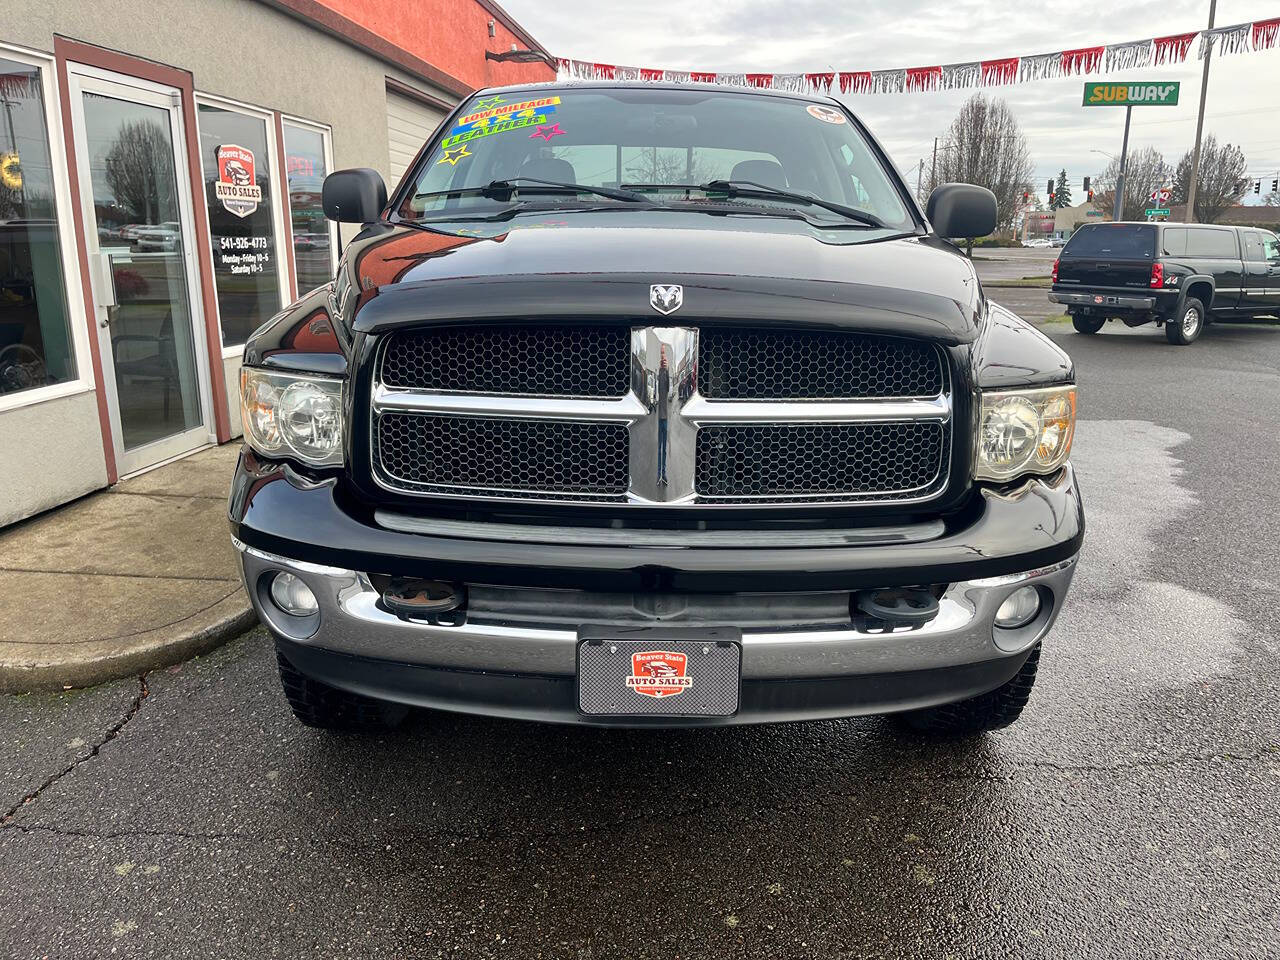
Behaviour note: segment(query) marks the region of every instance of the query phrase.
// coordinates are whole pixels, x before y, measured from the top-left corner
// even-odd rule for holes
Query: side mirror
[[[997,203],[994,194],[986,188],[964,183],[948,183],[935,188],[929,196],[926,207],[926,214],[937,235],[946,238],[974,238],[987,236],[995,230],[997,223]]]
[[[337,171],[325,177],[322,188],[322,204],[325,217],[339,223],[369,223],[378,219],[387,203],[387,192],[385,184],[381,177],[375,170],[367,168],[357,168]]]

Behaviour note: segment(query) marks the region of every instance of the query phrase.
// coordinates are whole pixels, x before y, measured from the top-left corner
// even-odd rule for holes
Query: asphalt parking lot
[[[1275,620],[1280,533],[1275,487],[1280,460],[1273,419],[1280,406],[1280,327],[1213,327],[1191,348],[1173,348],[1153,329],[1081,336],[1059,323],[1045,329],[1075,356],[1082,397],[1076,456],[1091,525],[1069,607],[1046,647],[1038,686],[1020,724],[972,743],[934,744],[904,736],[877,719],[707,731],[595,731],[423,714],[391,737],[342,739],[298,726],[279,694],[269,640],[256,630],[208,657],[130,681],[67,694],[0,698],[0,868],[8,900],[0,913],[0,953],[7,957],[744,957],[1260,957],[1280,954],[1280,839],[1280,631]]]

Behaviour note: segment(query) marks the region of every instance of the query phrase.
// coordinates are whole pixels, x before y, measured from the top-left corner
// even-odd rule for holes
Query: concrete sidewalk
[[[242,587],[226,519],[226,498],[240,444],[235,442],[197,453],[0,533],[0,692],[20,692],[85,686],[167,665],[208,650],[256,622]]]

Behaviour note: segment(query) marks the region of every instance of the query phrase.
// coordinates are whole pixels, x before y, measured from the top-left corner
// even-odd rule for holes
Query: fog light
[[[290,615],[303,617],[312,615],[318,612],[318,602],[310,588],[299,577],[287,572],[279,572],[272,580],[270,587],[271,598],[279,608]]]
[[[1001,604],[995,614],[995,625],[1005,629],[1014,629],[1024,626],[1032,621],[1039,612],[1041,604],[1039,593],[1034,586],[1023,586],[1011,593]]]

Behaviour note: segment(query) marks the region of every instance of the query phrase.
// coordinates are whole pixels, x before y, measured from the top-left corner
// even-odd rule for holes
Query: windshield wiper
[[[868,226],[887,228],[887,224],[875,215],[831,201],[807,194],[773,187],[753,181],[739,180],[715,180],[702,184],[622,184],[622,188],[633,190],[658,189],[697,190],[710,194],[721,193],[729,197],[749,197],[783,199],[797,203],[816,205]]]
[[[522,184],[536,184],[540,189],[535,192],[574,194],[587,193],[627,202],[650,202],[648,197],[630,191],[527,177],[514,177],[494,180],[482,186],[468,187],[418,193],[410,199],[417,200],[439,197],[449,198],[454,197],[481,196],[497,199],[509,199],[520,190]]]

